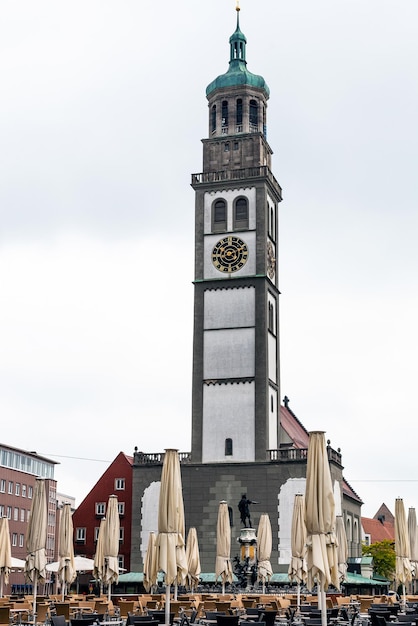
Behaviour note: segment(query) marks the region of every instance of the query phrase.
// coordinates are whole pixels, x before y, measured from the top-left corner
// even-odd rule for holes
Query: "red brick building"
[[[132,507],[132,470],[133,458],[120,452],[73,514],[74,538],[75,554],[93,558],[95,553],[98,533],[101,519],[106,516],[106,509],[109,496],[113,494],[117,496],[120,516],[120,541],[119,566],[129,571],[130,567],[131,535]]]

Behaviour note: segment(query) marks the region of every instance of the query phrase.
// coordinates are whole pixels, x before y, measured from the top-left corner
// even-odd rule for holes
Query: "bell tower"
[[[267,141],[267,105],[269,89],[263,77],[249,72],[246,59],[247,39],[240,29],[238,5],[236,30],[230,38],[230,57],[228,71],[211,82],[206,90],[209,118],[208,137],[203,140],[203,172],[192,175],[192,186],[195,192],[195,271],[192,412],[192,462],[197,463],[223,463],[266,461],[268,449],[278,449],[279,439],[279,298],[277,265],[278,251],[278,205],[282,198],[281,189],[271,171],[271,149]]]

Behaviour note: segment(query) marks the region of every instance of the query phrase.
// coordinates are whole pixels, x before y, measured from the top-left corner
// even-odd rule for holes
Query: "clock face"
[[[247,261],[249,252],[246,243],[238,237],[234,236],[227,236],[217,242],[212,251],[212,262],[215,268],[220,272],[231,273],[238,271],[244,266]]]
[[[267,247],[267,274],[270,279],[273,280],[275,275],[276,267],[276,261],[274,253],[274,249],[272,243],[268,240]]]

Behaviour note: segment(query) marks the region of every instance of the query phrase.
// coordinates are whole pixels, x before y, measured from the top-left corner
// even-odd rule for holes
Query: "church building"
[[[309,434],[290,408],[288,398],[281,406],[280,373],[278,257],[279,253],[279,206],[282,199],[281,187],[272,172],[272,150],[267,140],[267,109],[270,91],[263,77],[250,72],[247,67],[247,40],[240,27],[238,6],[236,28],[229,41],[229,69],[207,85],[206,94],[208,102],[208,136],[203,141],[203,171],[192,175],[191,183],[195,193],[194,332],[192,398],[192,452],[180,452],[186,528],[196,526],[203,572],[215,572],[216,524],[219,502],[226,499],[230,510],[231,528],[231,559],[239,553],[240,519],[237,505],[243,493],[258,503],[252,505],[251,518],[256,529],[261,513],[268,513],[272,525],[273,549],[271,561],[274,572],[286,571],[290,560],[290,532],[294,495],[305,491],[306,463]],[[142,571],[149,533],[158,530],[157,515],[163,452],[149,454],[135,449],[133,461],[133,495],[131,571]],[[348,537],[350,557],[361,556],[361,500],[344,479],[341,452],[328,444],[328,453],[338,515],[343,515]]]

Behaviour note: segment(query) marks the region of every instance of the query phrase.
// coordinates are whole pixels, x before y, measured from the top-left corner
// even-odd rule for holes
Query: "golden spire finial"
[[[237,0],[236,5],[236,11],[238,12],[240,11],[239,0]]]

